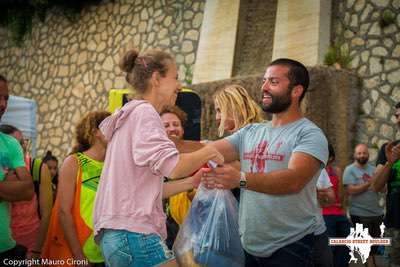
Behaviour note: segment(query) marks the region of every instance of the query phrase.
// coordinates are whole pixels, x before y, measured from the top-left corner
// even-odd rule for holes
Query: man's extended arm
[[[258,192],[278,195],[299,193],[321,168],[321,162],[317,159],[310,155],[302,152],[294,152],[291,157],[287,169],[278,170],[267,173],[246,173],[247,183],[247,189]],[[217,187],[224,188],[234,188],[239,186],[240,176],[240,171],[229,165],[225,165],[221,167],[218,167],[206,175],[205,181],[212,186],[216,184]]]
[[[225,164],[226,163],[228,163],[239,160],[239,153],[231,143],[225,139],[221,139],[210,143],[206,145],[210,145],[214,147],[223,155]]]

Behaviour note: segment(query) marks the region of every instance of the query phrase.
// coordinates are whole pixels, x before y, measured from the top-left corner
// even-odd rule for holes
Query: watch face
[[[243,180],[241,180],[239,184],[241,188],[244,187],[248,186],[247,185],[247,181]]]

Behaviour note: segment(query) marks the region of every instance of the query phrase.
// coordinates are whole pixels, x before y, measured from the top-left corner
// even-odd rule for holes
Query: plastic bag
[[[189,267],[197,266],[218,267],[235,267],[244,266],[244,252],[242,248],[239,234],[238,219],[238,204],[230,190],[216,189],[208,189],[201,185],[198,190],[194,198],[188,215],[180,229],[173,247],[177,260],[180,266]]]

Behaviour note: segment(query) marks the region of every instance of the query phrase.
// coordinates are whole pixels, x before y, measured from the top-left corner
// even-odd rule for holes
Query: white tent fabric
[[[36,123],[37,105],[35,101],[33,100],[17,96],[10,95],[8,102],[8,106],[6,111],[1,119],[0,124],[8,124],[16,127],[21,130],[25,138],[29,138],[31,141],[31,152],[32,156],[36,156],[36,142],[37,134]]]

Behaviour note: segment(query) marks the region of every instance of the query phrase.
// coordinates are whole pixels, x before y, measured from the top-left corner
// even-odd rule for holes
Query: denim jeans
[[[164,241],[156,234],[146,234],[131,232],[124,230],[118,230],[104,229],[102,233],[100,244],[107,267],[143,267],[158,266],[167,262],[175,258],[173,252],[168,249]]]
[[[351,225],[348,219],[345,215],[323,215],[327,230],[328,237],[333,238],[346,238],[350,233],[350,229]],[[335,267],[348,267],[350,258],[349,254],[349,250],[347,246],[330,246],[333,254],[333,261]]]
[[[245,252],[246,260],[246,267],[290,267],[294,266],[299,267],[313,267],[312,251],[314,244],[314,234],[310,234],[297,241],[281,248],[276,251],[269,257],[258,257]]]

